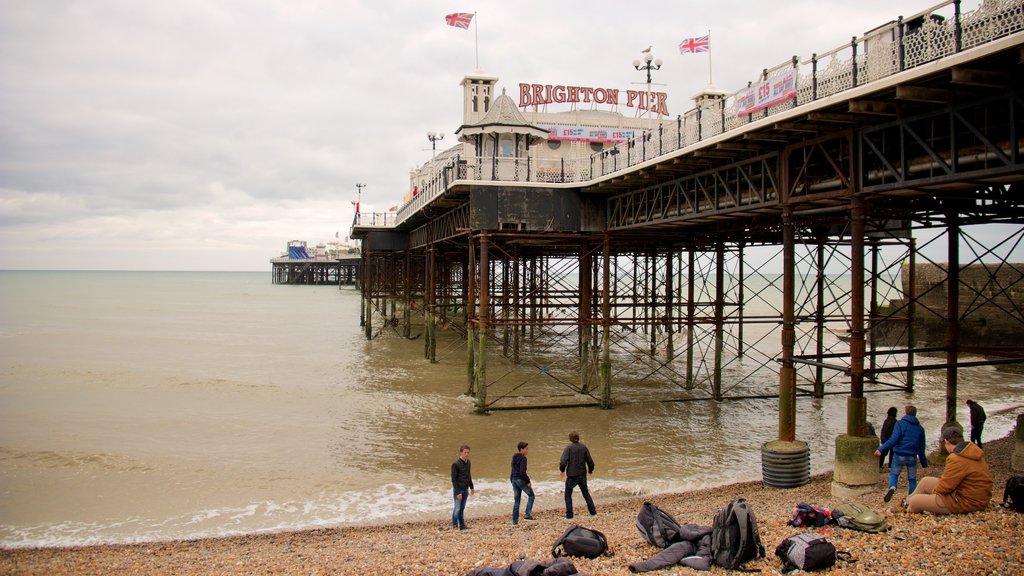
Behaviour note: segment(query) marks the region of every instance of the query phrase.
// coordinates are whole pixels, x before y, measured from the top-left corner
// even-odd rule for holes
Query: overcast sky
[[[826,52],[882,23],[923,10],[936,1],[784,1],[680,0],[661,2],[520,0],[516,2],[241,0],[110,1],[0,0],[0,269],[265,270],[292,238],[315,243],[348,235],[358,182],[364,182],[363,211],[384,211],[407,192],[409,170],[431,158],[426,131],[446,132],[440,147],[448,148],[462,119],[460,79],[475,68],[474,38],[479,35],[479,67],[515,96],[519,82],[631,89],[645,77],[630,64],[647,45],[665,64],[653,77],[669,95],[668,106],[672,116],[691,109],[691,97],[708,83],[708,55],[679,55],[679,41],[711,32],[713,80],[722,89],[734,91],[792,56]],[[446,26],[443,15],[457,11],[479,13],[468,31]]]

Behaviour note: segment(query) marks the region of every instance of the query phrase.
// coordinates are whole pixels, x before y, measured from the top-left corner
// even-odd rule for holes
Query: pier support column
[[[674,297],[674,273],[673,260],[675,257],[675,251],[670,251],[666,254],[665,287],[665,317],[663,320],[666,338],[666,362],[672,363],[674,358],[674,308],[675,304]]]
[[[610,300],[611,296],[610,281],[610,239],[609,234],[605,232],[603,240],[602,267],[602,345],[600,373],[601,385],[601,408],[611,408],[612,404],[611,397],[611,371],[610,348],[611,307]]]
[[[476,286],[477,270],[474,240],[471,236],[468,240],[468,261],[466,271],[467,286],[466,312],[467,372],[467,390],[466,395],[471,396],[475,395],[476,375],[476,339],[478,335],[478,326],[475,318]]]
[[[825,231],[819,231],[816,240],[816,280],[815,284],[816,298],[815,323],[816,333],[816,354],[819,359],[824,357],[825,349],[824,340],[825,334],[825,244],[827,237]],[[813,397],[818,398],[824,398],[824,371],[821,365],[814,366],[815,377],[813,388]]]
[[[593,384],[593,372],[591,346],[593,328],[591,321],[593,281],[592,277],[593,265],[592,256],[587,243],[581,243],[578,261],[580,298],[578,306],[578,352],[580,371],[580,385],[581,393],[588,394]]]
[[[907,272],[908,277],[907,312],[907,347],[908,351],[906,361],[907,370],[906,375],[906,392],[913,392],[915,373],[915,355],[914,351],[917,347],[916,328],[915,330],[917,297],[916,280],[916,238],[910,238],[909,268]]]
[[[776,487],[798,487],[810,481],[810,457],[808,445],[804,442],[796,440],[796,395],[794,358],[795,332],[795,308],[794,304],[795,282],[795,235],[792,208],[787,206],[783,209],[783,292],[782,365],[779,376],[779,406],[778,439],[762,444],[762,472],[765,485]]]
[[[479,330],[476,360],[477,367],[476,372],[476,406],[475,413],[484,414],[487,410],[486,353],[487,335],[489,315],[489,277],[490,271],[488,255],[488,237],[486,232],[481,232],[480,237],[479,291]]]
[[[425,355],[431,363],[436,363],[436,299],[437,282],[436,279],[436,254],[435,250],[432,246],[428,248],[426,265],[427,269],[426,278],[425,315],[426,325],[425,332],[426,336],[425,349]]]
[[[837,437],[833,479],[831,490],[834,497],[848,498],[876,491],[879,478],[877,467],[878,460],[873,453],[878,446],[878,437],[867,435],[866,422],[866,402],[864,395],[865,324],[864,319],[865,259],[865,205],[862,197],[854,196],[851,201],[851,245],[850,354],[851,391],[847,406],[847,434]]]
[[[411,338],[412,307],[411,282],[412,273],[411,270],[411,257],[410,252],[406,249],[404,263],[403,286],[404,305],[403,310],[403,337],[407,339]]]
[[[945,421],[943,428],[950,426],[958,426],[956,418],[958,379],[958,372],[957,365],[960,340],[959,271],[960,264],[959,251],[960,227],[959,215],[951,211],[947,216],[948,262],[947,284],[947,301],[946,362],[948,367],[946,371],[946,398]]]
[[[687,338],[686,361],[686,375],[685,390],[692,390],[695,384],[694,380],[694,376],[695,306],[694,300],[695,296],[695,252],[692,246],[688,250],[687,301]]]
[[[714,353],[713,396],[715,400],[719,401],[723,400],[722,387],[722,371],[724,336],[724,271],[725,261],[724,245],[723,241],[717,241],[716,248],[715,274],[716,278],[714,309]]]

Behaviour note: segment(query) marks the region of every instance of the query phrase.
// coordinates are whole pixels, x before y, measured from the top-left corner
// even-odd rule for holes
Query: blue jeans
[[[572,491],[578,485],[586,503],[588,511],[591,515],[596,515],[596,509],[587,486],[587,478],[585,474],[580,476],[566,476],[565,485],[564,497],[566,509],[566,518],[573,518],[573,512]]]
[[[898,454],[894,454],[892,463],[890,467],[890,474],[889,487],[896,487],[900,475],[904,466],[906,466],[909,486],[908,492],[912,494],[917,486],[916,474],[917,466],[917,456],[906,456]]]
[[[453,527],[461,527],[465,526],[464,516],[464,512],[469,495],[469,488],[459,489],[453,488],[453,498],[454,506],[452,518],[452,523]],[[456,497],[461,494],[461,500]]]
[[[528,497],[525,512],[525,517],[532,517],[532,509],[535,499],[535,495],[533,490],[523,478],[515,478],[511,480],[514,496],[514,503],[512,513],[512,520],[513,524],[517,524],[519,519],[519,513],[521,501],[521,496],[524,491]]]

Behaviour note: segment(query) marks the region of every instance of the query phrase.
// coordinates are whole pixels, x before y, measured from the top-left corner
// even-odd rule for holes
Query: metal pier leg
[[[686,369],[686,383],[685,388],[690,391],[694,386],[694,375],[695,305],[694,301],[695,293],[695,273],[694,269],[695,263],[695,251],[692,246],[688,251],[687,325],[687,346]]]
[[[578,351],[580,371],[580,385],[582,393],[589,393],[592,384],[591,357],[591,333],[592,327],[590,323],[591,318],[592,294],[592,256],[585,243],[581,243],[579,258],[579,281],[580,295],[578,317]]]
[[[738,247],[739,260],[738,263],[738,295],[737,312],[738,316],[737,335],[737,356],[741,359],[744,355],[744,313],[745,291],[745,244],[740,240]]]
[[[914,391],[915,365],[915,350],[917,345],[916,332],[916,301],[917,297],[916,274],[916,238],[910,238],[910,247],[908,277],[909,291],[907,296],[908,300],[908,307],[907,346],[908,350],[906,363],[907,367],[906,384],[906,389],[909,393]]]
[[[778,440],[789,442],[795,441],[796,396],[794,356],[795,332],[795,305],[794,301],[795,289],[795,235],[792,208],[786,205],[783,210],[783,293],[782,310],[783,314],[782,333],[782,365],[780,369],[778,430]]]
[[[816,309],[815,313],[816,341],[816,355],[819,362],[823,360],[824,351],[825,317],[825,304],[824,300],[825,280],[825,233],[821,232],[817,237],[816,250]],[[814,390],[813,397],[818,398],[824,398],[824,371],[822,365],[816,365],[815,370]]]
[[[715,324],[713,393],[715,400],[722,400],[722,369],[724,334],[724,244],[721,240],[716,243],[716,291],[714,308]]]
[[[465,304],[466,310],[467,370],[467,395],[471,396],[475,394],[476,366],[476,350],[477,324],[475,320],[475,306],[477,269],[476,262],[476,255],[474,240],[471,236],[468,240],[468,260],[466,278],[468,286]]]
[[[673,291],[674,287],[673,278],[673,259],[675,256],[675,251],[671,251],[666,254],[665,291],[665,317],[663,323],[665,328],[666,342],[666,362],[672,362],[674,355],[673,331],[674,322],[673,318],[674,296]]]
[[[480,237],[479,295],[479,328],[476,379],[476,412],[482,414],[486,412],[487,407],[486,396],[487,392],[486,371],[486,346],[489,315],[489,276],[490,270],[488,248],[488,237],[486,232],[481,232]]]
[[[870,289],[871,297],[869,303],[869,318],[867,326],[867,337],[870,354],[868,355],[869,367],[871,375],[868,380],[875,383],[876,379],[874,370],[876,367],[877,359],[876,355],[877,349],[877,329],[880,320],[878,316],[878,300],[877,296],[878,286],[878,272],[879,248],[877,240],[873,239],[870,241],[871,261],[871,272]]]
[[[865,284],[864,280],[865,216],[864,199],[855,195],[851,202],[851,248],[850,353],[851,394],[848,400],[847,415],[847,434],[851,436],[866,436],[866,401],[864,397],[864,358],[865,354],[864,291]]]
[[[511,326],[506,329],[512,330],[512,361],[516,364],[520,363],[521,329],[520,323],[522,320],[522,304],[520,301],[521,294],[520,290],[521,278],[520,269],[522,264],[519,257],[518,246],[513,249],[512,268],[512,317],[513,321]]]
[[[956,366],[960,341],[959,271],[960,265],[959,251],[960,229],[960,223],[958,214],[950,213],[947,218],[948,264],[947,287],[947,308],[946,361],[947,365],[946,374],[946,420],[944,426],[956,424],[956,413],[958,378],[958,370]]]
[[[403,320],[403,336],[408,340],[411,335],[411,323],[412,319],[411,308],[412,310],[411,281],[412,276],[411,267],[411,254],[407,249],[405,253],[403,284],[404,301]]]
[[[611,310],[610,299],[610,237],[606,231],[603,240],[602,273],[602,357],[600,374],[602,390],[601,397],[601,408],[610,408],[612,404],[611,397],[611,374],[610,341]]]

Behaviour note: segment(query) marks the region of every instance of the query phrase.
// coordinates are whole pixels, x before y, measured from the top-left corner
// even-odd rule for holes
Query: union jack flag
[[[474,14],[472,13],[453,13],[445,16],[446,23],[451,26],[463,29],[468,29]]]
[[[708,52],[709,50],[709,35],[704,35],[706,36],[685,39],[679,46],[680,54]]]

